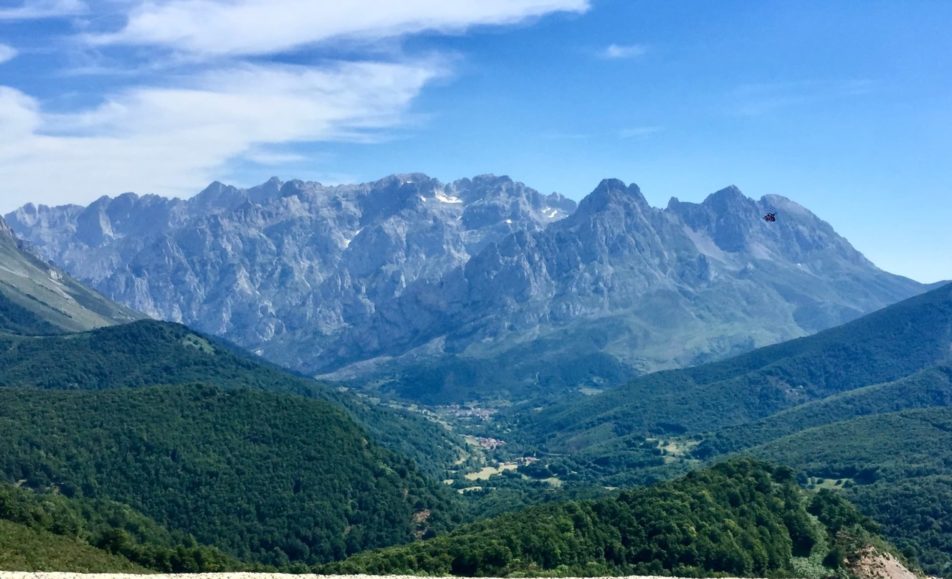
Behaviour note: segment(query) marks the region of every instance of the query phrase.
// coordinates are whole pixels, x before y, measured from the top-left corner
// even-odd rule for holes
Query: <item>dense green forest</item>
[[[0,532],[0,570],[94,571],[153,570],[167,572],[206,572],[241,568],[239,562],[216,549],[198,545],[193,537],[184,533],[173,533],[126,505],[109,500],[66,497],[55,488],[47,493],[0,482],[0,522],[7,533]]]
[[[699,458],[706,458],[749,448],[811,428],[855,418],[910,409],[952,406],[952,366],[942,364],[921,371],[899,380],[857,389],[805,404],[752,423],[728,428],[704,435],[703,440],[692,454]]]
[[[862,511],[881,524],[885,535],[907,554],[916,559],[928,572],[941,576],[952,576],[952,408],[932,408],[860,418],[806,430],[753,449],[752,454],[790,466],[804,473],[804,482],[838,489]]]
[[[321,572],[385,574],[402,573],[447,574],[474,576],[539,575],[573,575],[577,576],[662,574],[685,576],[731,575],[736,576],[787,576],[816,577],[836,575],[838,569],[861,545],[882,543],[874,536],[875,526],[838,496],[826,492],[812,497],[799,489],[792,471],[746,460],[734,460],[690,474],[678,480],[626,491],[612,498],[545,505],[464,526],[450,534],[419,543],[360,554],[341,562],[320,567]]]
[[[181,325],[151,321],[140,321],[134,323],[63,336],[26,337],[0,334],[0,386],[92,390],[165,384],[202,383],[229,388],[242,387],[293,393],[326,400],[341,406],[382,445],[412,459],[435,480],[443,478],[445,471],[459,457],[462,441],[440,425],[417,414],[385,406],[297,375],[266,362],[222,340],[198,334]]]
[[[445,529],[454,522],[455,504],[445,489],[424,479],[411,462],[375,445],[358,426],[326,402],[283,394],[195,385],[88,391],[0,389],[0,478],[43,491],[54,488],[68,497],[111,500],[126,504],[167,528],[193,535],[200,544],[217,547],[240,560],[277,565],[331,561],[367,548],[409,541],[420,534]]]
[[[843,492],[864,513],[882,524],[885,534],[933,573],[952,574],[952,511],[946,506],[952,504],[952,444],[937,420],[909,425],[910,417],[941,416],[952,404],[952,374],[949,346],[952,341],[952,286],[947,285],[833,330],[708,365],[645,376],[621,388],[582,401],[538,409],[519,408],[495,427],[500,436],[509,435],[523,453],[539,447],[538,461],[520,468],[518,473],[541,479],[555,475],[566,486],[595,484],[625,486],[669,479],[719,457],[757,447],[758,455],[805,472],[802,483]]]
[[[74,538],[36,529],[0,518],[0,569],[12,571],[64,571],[90,573],[120,572],[135,573],[147,572],[145,568],[138,566],[121,556],[109,553]]]

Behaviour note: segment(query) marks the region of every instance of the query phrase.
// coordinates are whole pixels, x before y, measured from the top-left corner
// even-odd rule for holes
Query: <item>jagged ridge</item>
[[[315,183],[270,181],[247,191],[216,183],[188,201],[126,195],[101,199],[84,209],[25,206],[10,216],[11,225],[51,258],[113,298],[160,318],[184,322],[229,338],[277,362],[332,378],[381,383],[405,396],[435,400],[481,397],[521,397],[555,389],[605,386],[649,370],[699,363],[834,326],[924,290],[921,284],[880,271],[815,215],[782,196],[748,199],[735,187],[724,188],[699,204],[671,201],[665,209],[652,208],[636,186],[607,179],[578,205],[558,195],[544,196],[505,177],[484,176],[443,184],[422,174],[393,176],[368,184],[328,187]],[[759,218],[767,208],[780,212],[779,222],[768,225]]]

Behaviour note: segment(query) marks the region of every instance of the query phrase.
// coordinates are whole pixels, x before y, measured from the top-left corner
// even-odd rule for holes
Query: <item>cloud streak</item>
[[[401,50],[383,57],[378,45],[422,32],[462,33],[474,27],[515,24],[557,12],[585,12],[592,0],[349,0],[342,2],[306,0],[28,0],[12,8],[0,8],[0,20],[24,20],[77,15],[73,25],[88,32],[59,44],[60,49],[74,51],[72,62],[82,66],[55,72],[62,77],[80,73],[110,75],[107,89],[69,96],[77,102],[100,103],[77,110],[55,110],[15,87],[0,86],[0,174],[4,174],[1,211],[38,198],[46,203],[85,200],[129,190],[186,196],[234,166],[302,163],[294,145],[325,142],[375,142],[389,139],[391,131],[416,121],[411,105],[432,81],[449,76],[451,58],[414,56]],[[358,41],[348,60],[326,61],[326,53],[341,41]]]
[[[56,202],[79,197],[87,199],[128,190],[185,195],[193,193],[197,183],[211,181],[227,162],[244,158],[261,163],[263,146],[308,141],[367,141],[383,130],[405,123],[406,109],[427,83],[444,73],[439,63],[341,62],[327,68],[243,65],[208,72],[184,88],[136,88],[110,97],[104,104],[92,109],[66,114],[46,113],[34,99],[10,87],[0,87],[0,172],[12,196],[25,195],[16,201],[19,205],[38,195]]]
[[[645,45],[638,44],[622,45],[613,43],[608,46],[599,52],[599,56],[604,59],[613,60],[632,59],[644,56],[648,50]]]
[[[766,83],[752,83],[739,86],[729,93],[728,98],[732,104],[729,110],[737,116],[750,117],[758,117],[793,107],[800,107],[817,103],[858,97],[870,94],[876,90],[876,83],[868,79],[848,79],[844,80],[812,80]]]
[[[0,21],[29,20],[72,16],[84,13],[88,10],[88,6],[81,0],[27,0],[18,6],[11,8],[0,8]]]
[[[18,55],[18,51],[14,48],[8,45],[0,44],[0,65],[13,59]]]
[[[399,2],[388,0],[349,0],[345,2],[330,2],[307,0],[168,0],[140,3],[129,12],[127,23],[118,32],[89,36],[89,42],[101,45],[117,44],[158,46],[195,55],[230,56],[270,54],[337,39],[348,38],[376,40],[429,31],[457,33],[475,26],[512,24],[555,12],[583,12],[589,9],[590,0],[406,0]]]

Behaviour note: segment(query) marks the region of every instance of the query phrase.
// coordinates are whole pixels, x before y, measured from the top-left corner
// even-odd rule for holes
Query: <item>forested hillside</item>
[[[151,321],[140,321],[133,323],[65,336],[17,336],[0,334],[0,387],[5,386],[52,389],[106,389],[163,384],[201,383],[230,388],[245,387],[277,392],[287,392],[327,400],[342,407],[383,445],[412,459],[434,478],[442,478],[445,468],[457,460],[462,442],[440,425],[415,414],[377,405],[354,395],[342,393],[330,386],[296,375],[262,360],[224,341],[196,333],[181,325]]]
[[[792,467],[804,473],[804,482],[838,489],[862,511],[882,524],[884,533],[898,546],[915,558],[931,573],[944,578],[952,574],[952,408],[929,408],[854,419],[807,430],[753,449],[751,453]]]
[[[280,565],[329,561],[369,548],[408,541],[424,531],[446,529],[454,512],[450,498],[418,473],[412,463],[378,447],[344,414],[322,401],[260,391],[195,385],[88,391],[0,389],[0,477],[38,490],[57,488],[63,495],[123,502],[169,529],[194,535],[200,544],[214,546],[243,561]]]
[[[74,572],[92,573],[121,572],[138,573],[148,571],[132,563],[121,556],[114,555],[75,539],[0,519],[0,569],[18,571],[59,571],[68,570]]]
[[[648,375],[620,388],[578,402],[533,409],[519,409],[495,431],[521,443],[523,449],[540,448],[539,460],[519,472],[540,479],[557,475],[565,485],[596,484],[619,486],[669,478],[732,453],[751,452],[807,473],[802,482],[845,492],[862,512],[882,524],[885,533],[910,555],[919,558],[930,573],[949,574],[952,557],[952,513],[945,512],[952,476],[952,460],[939,419],[926,423],[911,417],[944,416],[952,405],[952,286],[947,285],[832,330],[703,366]]]
[[[362,554],[321,569],[330,572],[383,574],[408,573],[490,576],[523,575],[639,575],[709,576],[713,575],[826,577],[833,575],[866,544],[883,545],[874,535],[875,527],[847,503],[827,492],[812,497],[799,489],[790,470],[737,459],[657,486],[626,491],[613,498],[542,506],[466,526],[453,533],[429,541]]]
[[[812,428],[856,418],[919,408],[942,407],[952,406],[952,365],[941,364],[915,373],[902,379],[857,389],[798,406],[752,423],[727,428],[706,434],[692,454],[699,458],[707,458],[749,448]]]
[[[198,545],[193,536],[180,532],[172,532],[125,504],[103,499],[90,499],[64,495],[56,485],[48,491],[40,491],[0,482],[0,570],[97,572],[130,571],[199,572],[241,568],[241,563],[216,549]]]
[[[749,423],[787,409],[863,387],[898,380],[947,361],[952,341],[952,284],[920,295],[845,325],[811,336],[764,348],[724,361],[681,370],[654,373],[593,397],[514,417],[514,425],[551,451],[570,451],[597,455],[627,437],[696,434]]]

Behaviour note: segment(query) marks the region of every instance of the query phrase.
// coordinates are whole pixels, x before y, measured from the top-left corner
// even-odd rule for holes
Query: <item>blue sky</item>
[[[670,196],[693,201],[732,183],[754,198],[776,192],[800,202],[828,221],[879,266],[926,282],[952,278],[952,34],[952,3],[940,1],[706,2],[679,0],[351,0],[347,2],[279,0],[0,0],[0,212],[26,203],[84,202],[130,190],[188,197],[215,179],[248,186],[274,176],[340,182],[372,180],[394,172],[422,171],[445,180],[485,173],[507,174],[544,192],[558,191],[578,200],[606,176],[638,183],[652,204],[662,207]]]

